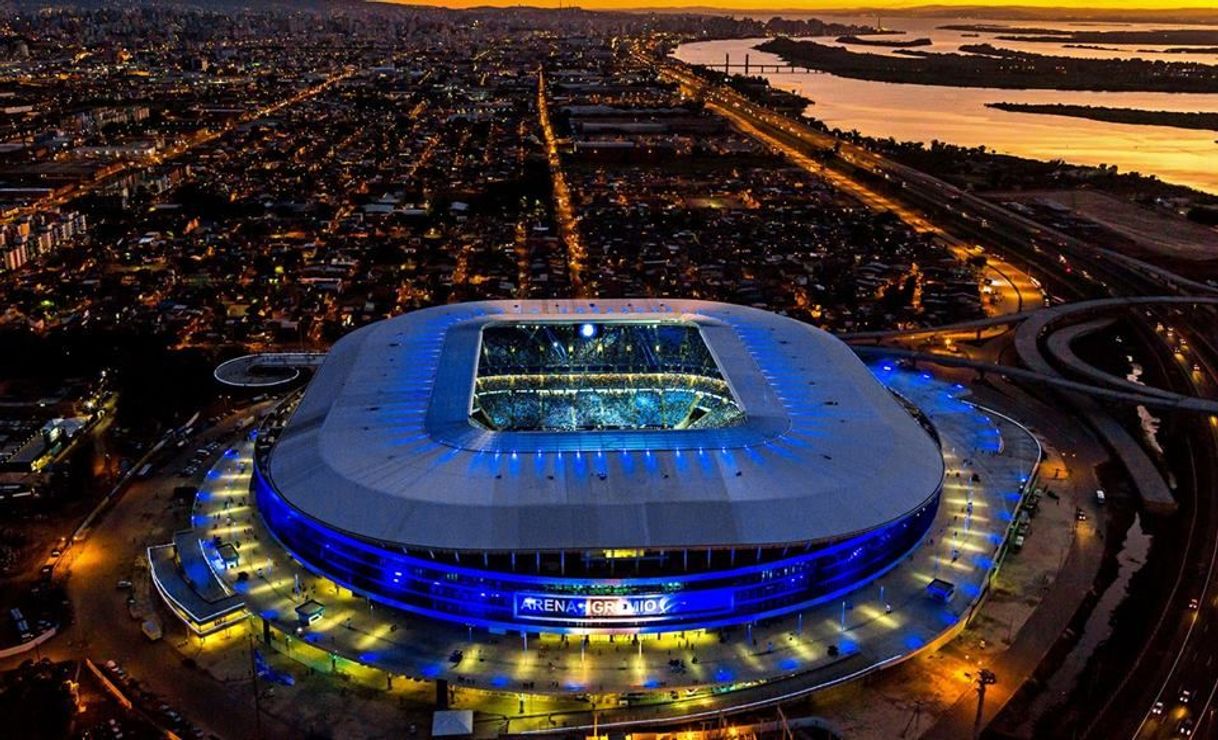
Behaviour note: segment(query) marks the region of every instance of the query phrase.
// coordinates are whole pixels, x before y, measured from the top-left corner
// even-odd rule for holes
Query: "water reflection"
[[[985,103],[1005,101],[1019,103],[1061,103],[1174,111],[1218,112],[1218,94],[1193,94],[990,89],[911,85],[848,79],[820,73],[766,74],[773,85],[802,94],[816,102],[807,113],[834,127],[874,136],[928,142],[935,140],[966,146],[986,146],[998,152],[1044,160],[1057,159],[1084,165],[1114,164],[1122,170],[1156,175],[1164,180],[1218,193],[1218,132],[1110,123],[1071,118],[986,109]],[[685,44],[678,48],[674,56],[692,64],[722,65],[725,54],[731,54],[733,63],[742,63],[747,52],[752,63],[782,63],[778,57],[752,48],[765,39],[734,39]],[[1055,53],[1143,56],[1137,44],[1113,53],[1090,49],[1059,49],[1057,44],[993,42],[997,45]],[[942,50],[959,43],[945,43],[932,28],[919,30],[902,18],[899,25],[910,28],[910,36],[935,36]],[[1214,61],[1203,55],[1166,55],[1177,61]],[[988,40],[984,37],[958,39],[968,43]],[[937,19],[933,25],[943,25],[954,21]]]
[[[1218,53],[1200,54],[1185,54],[1167,53],[1166,49],[1179,48],[1180,44],[1126,44],[1018,41],[999,38],[1013,34],[998,31],[970,32],[942,28],[947,25],[998,26],[1094,32],[1153,30],[1190,30],[1215,31],[1215,26],[1183,24],[1142,24],[1087,22],[1058,22],[1035,20],[1011,21],[981,21],[974,19],[900,18],[884,24],[907,33],[891,38],[899,40],[929,38],[933,43],[929,46],[917,47],[918,51],[941,53],[956,53],[962,45],[986,43],[1005,49],[1076,58],[1138,58],[1155,61],[1218,64]],[[821,43],[901,57],[895,50],[878,47],[866,48],[839,43],[833,39],[817,39]],[[848,16],[831,19],[840,22],[861,25],[875,25],[876,17]]]
[[[1136,410],[1145,442],[1154,452],[1163,457],[1165,453],[1158,440],[1158,434],[1162,420],[1155,416],[1144,406],[1138,405]],[[1132,382],[1144,385],[1141,380],[1144,370],[1140,364],[1134,361],[1132,357],[1127,356],[1127,361],[1131,362],[1131,370],[1125,377]]]
[[[1103,670],[1104,656],[1097,657],[1097,650],[1114,636],[1114,616],[1127,599],[1136,596],[1132,580],[1146,564],[1153,541],[1152,535],[1145,527],[1140,514],[1135,514],[1127,520],[1126,513],[1115,514],[1107,535],[1114,540],[1115,553],[1109,553],[1108,558],[1115,557],[1115,578],[1103,588],[1093,608],[1078,632],[1076,640],[1054,673],[1047,678],[1025,712],[1021,730],[1035,734],[1035,728],[1058,712],[1067,711],[1070,706],[1069,696],[1076,693],[1089,702],[1098,700],[1092,693],[1093,682],[1081,681],[1090,663],[1093,670]],[[1113,567],[1110,561],[1105,570]]]

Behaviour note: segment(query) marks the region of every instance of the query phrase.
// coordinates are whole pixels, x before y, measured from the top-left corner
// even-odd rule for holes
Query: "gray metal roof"
[[[474,551],[752,546],[822,540],[864,531],[901,517],[924,504],[940,485],[944,463],[935,443],[843,342],[809,325],[757,309],[703,301],[624,299],[585,301],[492,301],[435,307],[392,318],[354,331],[335,344],[270,454],[269,474],[277,490],[297,509],[337,529],[369,539],[426,548]],[[744,425],[706,430],[581,432],[493,432],[473,426],[468,418],[481,329],[488,322],[537,319],[584,321],[680,319],[697,325],[747,415]]]
[[[208,564],[200,546],[199,535],[192,530],[175,533],[173,544],[151,547],[147,551],[152,574],[161,592],[170,600],[190,616],[196,626],[205,625],[229,613],[244,608],[244,600],[240,595],[229,593],[222,585]]]

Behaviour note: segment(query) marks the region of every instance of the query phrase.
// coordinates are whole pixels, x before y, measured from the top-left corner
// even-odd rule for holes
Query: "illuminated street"
[[[574,297],[584,297],[586,293],[583,286],[583,274],[586,268],[586,254],[581,238],[578,217],[573,208],[559,149],[559,141],[553,126],[547,96],[545,73],[539,70],[537,74],[537,109],[543,135],[547,161],[553,182],[555,217],[567,254],[567,260]]]
[[[672,77],[692,96],[705,98],[709,107],[732,122],[736,126],[780,153],[795,164],[827,180],[855,197],[867,207],[877,211],[895,213],[904,222],[921,231],[932,234],[946,243],[961,262],[984,252],[936,227],[918,212],[815,160],[807,154],[808,149],[830,149],[842,143],[810,129],[800,123],[768,112],[739,95],[721,87],[714,87],[672,65],[662,67],[663,74]],[[985,279],[995,298],[986,308],[990,315],[1003,315],[1039,308],[1044,296],[1038,284],[1027,274],[996,255],[986,255]],[[844,160],[859,156],[861,167],[872,167],[875,155],[861,153],[846,144]],[[784,134],[782,138],[758,127],[759,121]]]

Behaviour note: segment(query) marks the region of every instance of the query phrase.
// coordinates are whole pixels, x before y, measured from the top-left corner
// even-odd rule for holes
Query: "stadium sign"
[[[662,621],[667,618],[730,612],[732,601],[730,591],[711,591],[675,595],[655,594],[620,596],[575,596],[529,593],[516,593],[515,598],[515,615],[520,618],[548,621],[630,622],[649,621]]]

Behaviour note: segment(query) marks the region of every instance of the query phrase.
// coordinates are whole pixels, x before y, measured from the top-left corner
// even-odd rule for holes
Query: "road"
[[[934,235],[961,261],[984,254],[974,242],[947,231],[928,220],[917,210],[865,184],[861,179],[824,164],[818,157],[841,147],[840,142],[778,114],[767,111],[731,90],[711,87],[695,75],[675,66],[663,66],[660,71],[682,86],[686,91],[703,99],[709,109],[727,119],[737,128],[764,143],[802,168],[825,179],[838,189],[851,195],[872,210],[892,213],[917,231]],[[991,253],[987,258],[983,276],[997,299],[988,308],[993,314],[1008,314],[1042,307],[1043,295],[1035,281],[1027,273]]]
[[[558,139],[553,127],[549,110],[544,72],[538,69],[537,107],[547,159],[552,181],[555,216],[560,235],[567,252],[568,270],[574,297],[588,297],[583,278],[587,259],[586,250],[581,238],[579,227],[558,149]]]
[[[660,72],[740,127],[801,163],[813,163],[834,183],[846,188],[864,178],[876,185],[851,189],[871,206],[888,208],[915,226],[965,243],[972,238],[1004,254],[1003,265],[1020,264],[1025,269],[1012,271],[1033,278],[1061,297],[1080,298],[1190,293],[1213,296],[1214,288],[1101,246],[1090,244],[1049,228],[927,175],[759,106],[727,88],[709,84],[677,61],[659,61]],[[1218,457],[1213,418],[1186,425],[1177,474],[1188,531],[1196,534],[1181,545],[1182,555],[1169,602],[1158,606],[1156,625],[1124,674],[1119,689],[1095,713],[1082,735],[1097,738],[1156,736],[1175,731],[1187,713],[1196,723],[1194,736],[1218,737],[1214,716],[1218,701],[1218,642],[1210,634],[1218,628],[1218,587],[1213,566],[1218,549],[1218,534],[1215,530],[1215,462]],[[1153,308],[1132,320],[1143,331],[1148,324],[1172,322],[1200,371],[1185,368],[1183,374],[1190,382],[1185,394],[1218,388],[1218,353],[1208,332],[1214,316],[1203,309],[1186,316],[1169,308]],[[1164,365],[1180,360],[1179,347],[1150,337],[1144,343],[1151,356]],[[1186,685],[1194,693],[1187,708],[1170,708],[1174,693]],[[1143,721],[1155,700],[1164,700],[1169,708],[1167,717]],[[1199,609],[1184,615],[1188,593],[1200,597]],[[880,190],[889,195],[872,198],[868,193]]]
[[[184,632],[178,623],[164,619],[166,634],[164,640],[152,644],[141,635],[140,622],[132,618],[127,608],[126,592],[115,587],[119,580],[137,580],[148,546],[169,541],[174,517],[167,514],[173,487],[191,482],[175,475],[200,445],[234,435],[238,421],[254,412],[246,409],[233,413],[178,452],[168,453],[153,478],[134,481],[91,530],[87,539],[74,545],[64,556],[67,593],[75,608],[76,621],[42,647],[42,654],[54,660],[91,658],[99,664],[113,659],[142,684],[202,728],[223,738],[248,737],[253,718],[253,699],[247,683],[218,691],[216,681],[202,671],[186,668],[172,643],[182,642]],[[295,733],[263,715],[264,737],[290,737]]]
[[[1136,278],[1142,285],[1156,285],[1170,293],[1185,290],[1213,294],[1217,289],[1110,249],[1090,244],[1043,225],[939,179],[770,110],[725,87],[713,85],[702,79],[688,66],[671,59],[658,62],[660,73],[735,122],[741,121],[781,144],[781,150],[820,158],[836,184],[849,188],[851,184],[875,194],[875,199],[865,202],[889,209],[915,227],[967,246],[979,242],[1002,249],[1005,259],[995,262],[1011,275],[1030,272],[1034,267],[1045,276],[1068,277],[1064,284],[1083,278],[1106,289],[1108,273],[1126,282]],[[874,182],[874,187],[861,184],[863,180]]]
[[[146,158],[122,164],[105,176],[88,183],[61,188],[50,196],[9,212],[2,223],[11,223],[43,211],[62,207],[83,196],[103,189],[122,177],[129,176],[132,171],[145,169],[169,162],[201,146],[216,140],[245,124],[274,114],[285,108],[313,97],[338,83],[351,77],[357,71],[352,68],[347,68],[316,85],[304,89],[289,97],[235,117],[216,130],[204,129],[197,130],[163,151]]]
[[[1182,472],[1192,481],[1190,488],[1198,493],[1191,502],[1189,538],[1185,563],[1178,576],[1171,600],[1155,628],[1167,638],[1157,644],[1149,641],[1143,651],[1150,654],[1145,683],[1125,682],[1123,692],[1115,693],[1090,729],[1091,737],[1105,737],[1111,725],[1104,719],[1121,715],[1122,700],[1132,696],[1142,710],[1129,718],[1137,722],[1132,738],[1177,738],[1187,732],[1196,737],[1218,736],[1218,724],[1215,720],[1215,695],[1218,691],[1218,568],[1218,501],[1213,494],[1218,484],[1211,451],[1218,444],[1214,416],[1204,422],[1190,425],[1187,435],[1178,435],[1177,443],[1188,447],[1188,467]],[[1166,362],[1176,364],[1177,383],[1208,393],[1216,392],[1214,354],[1208,338],[1200,333],[1201,349],[1174,353]],[[1192,371],[1193,362],[1202,367],[1201,373]],[[1164,375],[1174,368],[1164,367]]]

